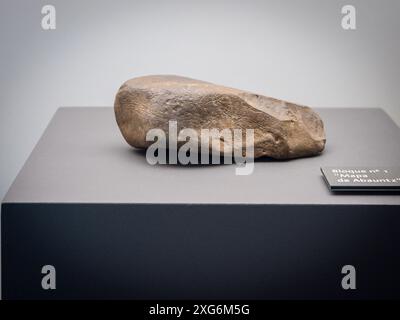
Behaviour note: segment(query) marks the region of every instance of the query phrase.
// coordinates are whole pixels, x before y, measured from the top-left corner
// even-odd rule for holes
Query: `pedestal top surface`
[[[166,203],[193,204],[316,204],[359,205],[367,204],[400,205],[400,194],[379,194],[365,193],[335,194],[329,191],[320,172],[321,166],[400,166],[400,129],[381,109],[347,109],[343,108],[317,109],[325,124],[327,139],[326,150],[320,156],[283,161],[276,161],[265,159],[256,161],[253,174],[246,176],[235,175],[235,165],[184,166],[162,165],[151,166],[146,162],[145,153],[131,148],[124,140],[117,126],[112,107],[59,108],[40,140],[12,185],[3,202],[8,203]]]

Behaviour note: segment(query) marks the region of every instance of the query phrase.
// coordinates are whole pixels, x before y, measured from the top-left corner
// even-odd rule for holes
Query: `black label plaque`
[[[322,167],[321,170],[329,188],[333,191],[400,191],[400,167]]]

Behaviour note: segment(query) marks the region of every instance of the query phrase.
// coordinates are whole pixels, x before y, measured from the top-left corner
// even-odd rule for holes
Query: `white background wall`
[[[157,0],[128,1],[122,0],[50,0],[0,0],[0,198],[2,198],[56,110],[60,106],[111,106],[117,89],[122,82],[132,77],[149,74],[178,74],[252,91],[316,107],[382,107],[400,124],[400,1],[356,0],[269,0],[251,1],[223,0]],[[44,32],[41,27],[41,7],[46,4],[54,4],[57,14],[57,30]],[[341,26],[341,6],[351,4],[357,8],[357,31],[344,31]]]
[[[400,116],[400,0],[250,0],[246,1],[230,0],[144,0],[140,1],[114,0],[0,0],[0,199],[3,197],[54,113],[59,106],[111,106],[116,92],[121,83],[129,78],[149,74],[177,74],[248,90],[314,107],[382,107],[399,125]],[[344,31],[341,26],[341,7],[347,4],[353,4],[357,10],[357,31]],[[57,27],[55,31],[44,31],[41,27],[41,7],[49,3],[56,7]]]

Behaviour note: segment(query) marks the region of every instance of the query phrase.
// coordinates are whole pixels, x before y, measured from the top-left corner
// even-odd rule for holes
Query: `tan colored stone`
[[[217,85],[184,77],[167,75],[157,75],[135,78],[127,81],[120,87],[115,100],[115,113],[117,122],[123,136],[130,145],[137,148],[146,148],[154,142],[146,141],[146,134],[150,129],[159,128],[168,133],[168,120],[176,120],[178,125],[178,131],[184,128],[192,128],[196,130],[216,128],[220,130],[225,129],[254,129],[254,154],[255,158],[266,156],[278,159],[286,159],[319,154],[324,148],[326,139],[322,120],[311,108],[240,90]]]

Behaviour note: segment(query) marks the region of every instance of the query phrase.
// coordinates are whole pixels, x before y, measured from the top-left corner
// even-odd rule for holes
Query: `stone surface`
[[[246,129],[254,129],[254,158],[265,156],[277,159],[286,159],[319,154],[325,147],[325,136],[323,123],[321,119],[311,108],[244,91],[179,76],[163,75],[139,77],[126,81],[120,88],[116,96],[114,109],[118,125],[126,141],[132,146],[138,148],[146,148],[154,142],[146,140],[146,134],[150,129],[159,128],[168,134],[168,128],[169,120],[177,120],[178,132],[184,128],[192,128],[199,132],[202,129],[242,129],[244,133]],[[221,144],[230,142],[221,140]]]

